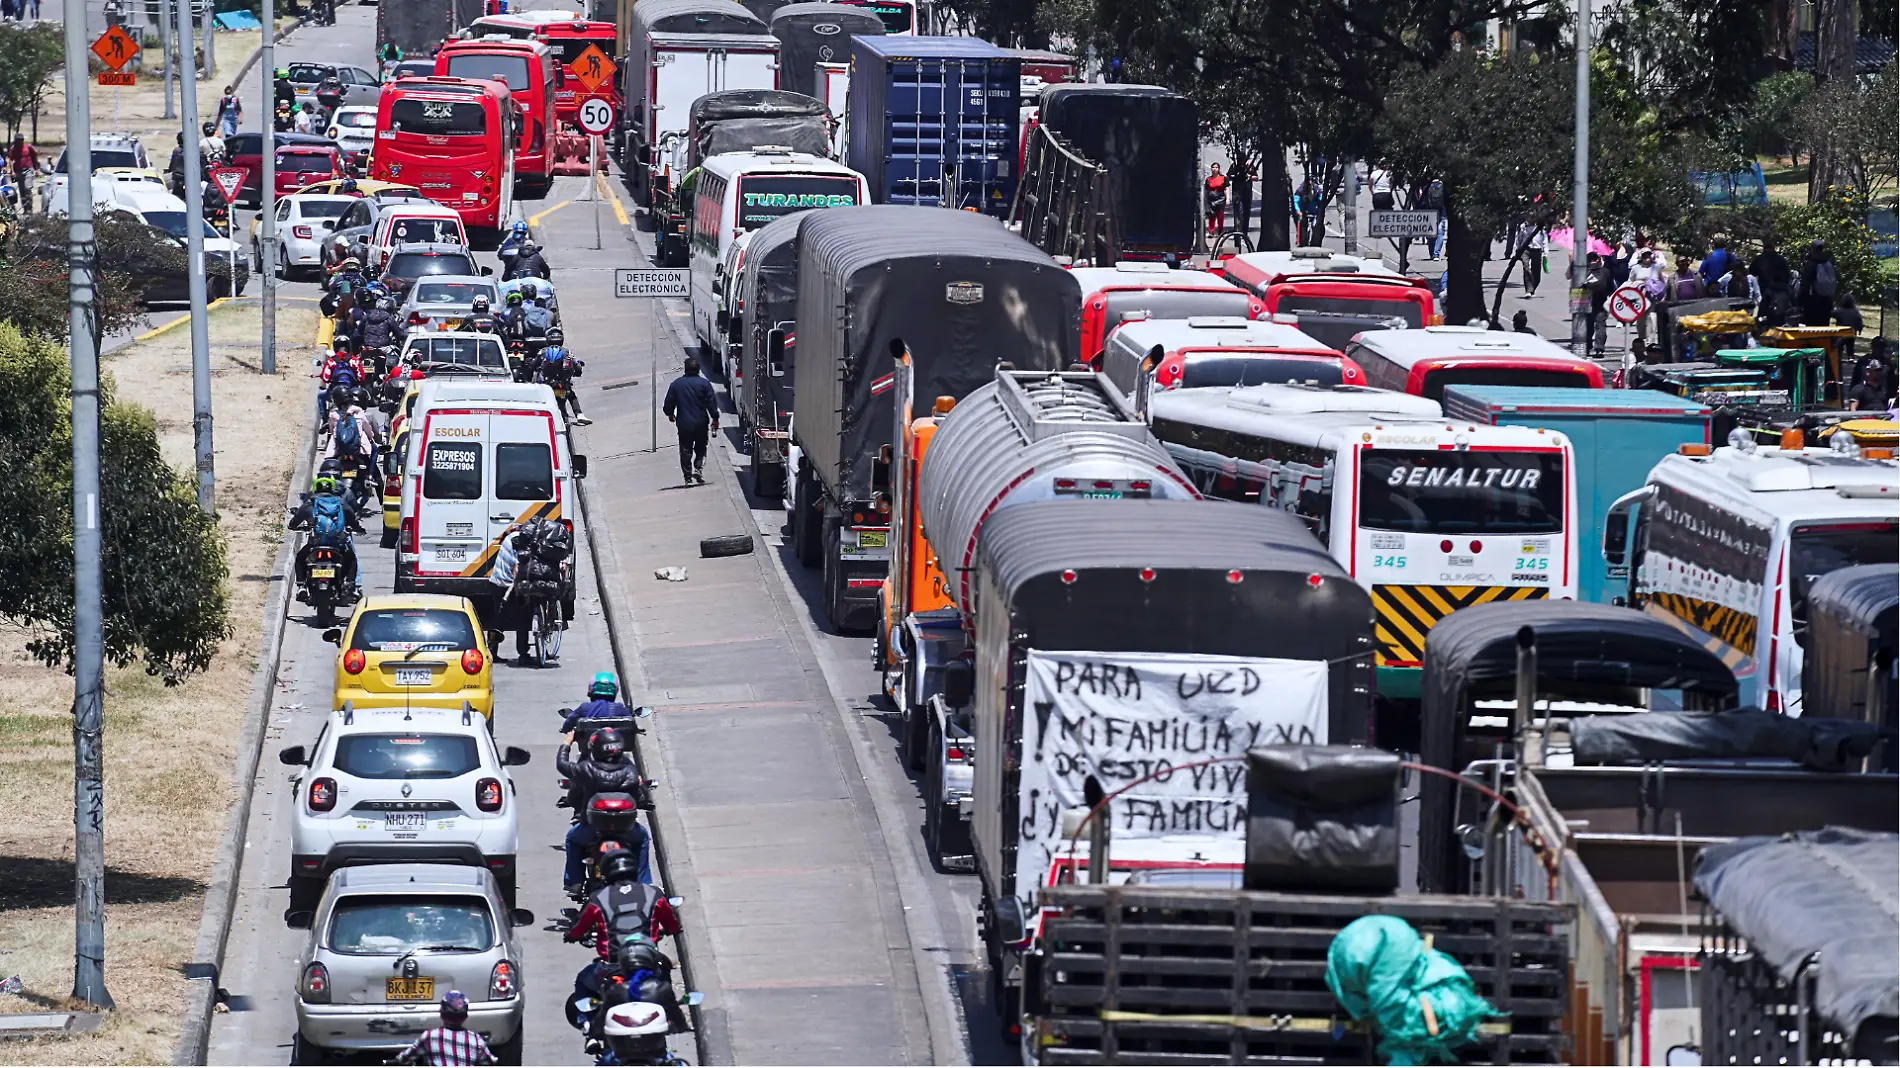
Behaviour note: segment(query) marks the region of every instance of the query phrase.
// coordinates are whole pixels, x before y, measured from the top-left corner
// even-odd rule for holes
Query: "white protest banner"
[[[1249,747],[1270,744],[1321,744],[1327,741],[1328,668],[1324,662],[1183,654],[1064,652],[1031,651],[1028,656],[1020,776],[1016,896],[1033,903],[1055,860],[1067,854],[1068,838],[1062,834],[1063,810],[1084,806],[1084,784],[1091,775],[1108,794],[1152,774],[1161,773],[1110,802],[1112,844],[1145,839],[1243,839],[1247,811],[1244,762],[1189,768],[1180,767],[1213,758],[1242,756]]]

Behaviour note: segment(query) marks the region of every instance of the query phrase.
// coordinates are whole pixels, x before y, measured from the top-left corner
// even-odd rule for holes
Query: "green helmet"
[[[283,79],[287,80],[289,76],[288,68],[282,67],[277,67],[274,72],[274,77],[278,79]]]
[[[618,691],[617,679],[611,672],[600,672],[595,675],[589,686],[587,693],[588,697],[611,701],[616,698]]]
[[[335,479],[329,475],[320,473],[313,479],[312,490],[317,493],[336,493],[338,485]]]
[[[524,297],[522,292],[518,290],[508,292],[506,299],[506,304],[510,306],[517,306],[523,303]]]

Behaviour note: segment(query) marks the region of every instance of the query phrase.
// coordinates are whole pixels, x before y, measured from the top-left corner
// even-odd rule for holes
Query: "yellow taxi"
[[[414,407],[423,379],[411,379],[408,383],[402,399],[390,414],[387,433],[389,446],[385,453],[381,497],[383,525],[380,534],[380,543],[383,548],[396,548],[400,531],[401,484],[407,449],[408,418]]]
[[[364,598],[346,626],[325,631],[324,638],[340,646],[334,685],[334,708],[351,701],[355,709],[412,706],[458,709],[466,701],[493,724],[492,654],[475,609],[467,598],[449,595],[407,594]]]

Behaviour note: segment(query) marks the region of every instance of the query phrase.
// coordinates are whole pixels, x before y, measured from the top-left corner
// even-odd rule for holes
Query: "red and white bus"
[[[515,154],[515,177],[521,196],[540,197],[553,184],[552,140],[556,132],[555,94],[566,81],[564,70],[556,65],[549,47],[539,41],[514,39],[497,34],[475,39],[446,41],[436,56],[436,74],[465,80],[504,80],[521,115]]]
[[[428,197],[458,211],[475,242],[493,241],[508,221],[514,190],[514,151],[521,120],[507,83],[496,79],[473,80],[436,76],[400,79],[384,86],[378,104],[376,144],[371,161],[370,178],[414,186]]]
[[[1238,287],[1202,271],[1174,270],[1159,262],[1121,262],[1111,267],[1078,267],[1071,270],[1082,288],[1082,353],[1092,359],[1103,351],[1108,339],[1122,323],[1142,319],[1184,319],[1194,316],[1235,316],[1252,319],[1266,319],[1265,304]]]
[[[1221,275],[1262,299],[1271,314],[1298,316],[1294,326],[1340,350],[1360,331],[1395,328],[1419,328],[1441,322],[1431,289],[1423,279],[1399,274],[1377,260],[1347,256],[1315,248],[1248,253],[1225,259]]]
[[[1417,330],[1373,330],[1362,333],[1346,345],[1345,352],[1363,368],[1368,386],[1421,396],[1442,403],[1445,388],[1454,385],[1496,385],[1604,389],[1603,370],[1594,362],[1577,357],[1564,348],[1535,335],[1460,326],[1435,326]]]

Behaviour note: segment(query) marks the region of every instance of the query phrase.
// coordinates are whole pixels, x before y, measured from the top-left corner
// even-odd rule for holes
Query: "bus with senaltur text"
[[[1565,435],[1539,428],[1461,423],[1445,419],[1438,403],[1417,396],[1361,387],[1275,384],[1157,391],[1148,398],[1151,430],[1204,495],[1287,510],[1302,520],[1372,598],[1375,614],[1375,669],[1380,697],[1416,697],[1426,635],[1438,620],[1463,607],[1496,601],[1571,598],[1577,591],[1576,501],[1571,444]]]
[[[459,212],[473,244],[492,244],[509,220],[514,188],[514,153],[520,119],[512,94],[504,80],[433,77],[405,77],[383,86],[378,105],[377,130],[370,168],[370,178],[415,186],[426,196]]]

